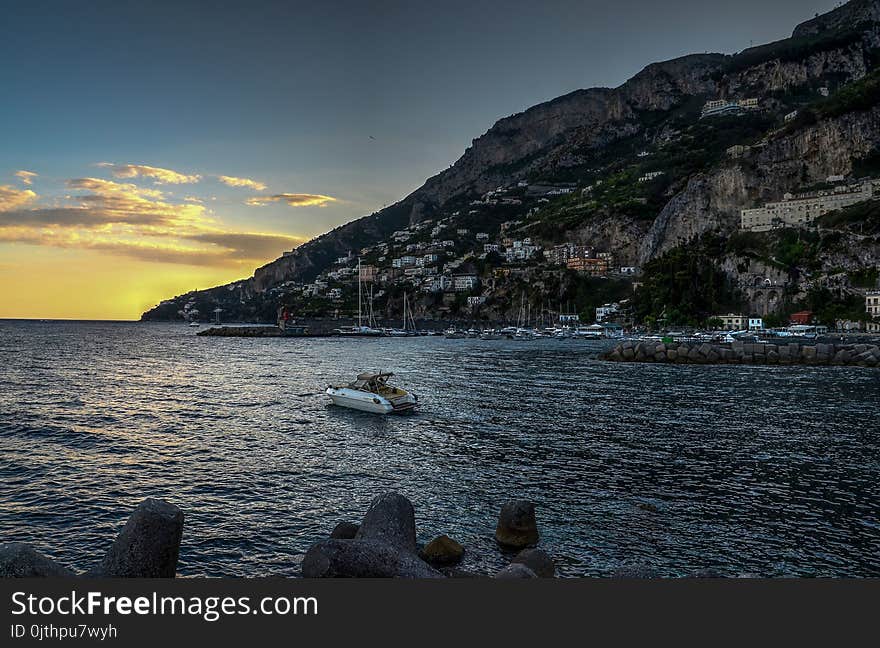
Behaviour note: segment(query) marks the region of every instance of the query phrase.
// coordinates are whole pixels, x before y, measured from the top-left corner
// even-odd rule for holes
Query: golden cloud
[[[235,231],[222,227],[201,204],[168,201],[161,191],[97,178],[77,178],[66,182],[69,188],[83,193],[69,197],[70,204],[59,207],[25,208],[36,196],[33,192],[0,186],[0,242],[93,250],[147,261],[221,267],[251,265],[269,260],[303,242],[302,238],[273,233]]]
[[[274,202],[284,202],[293,207],[319,206],[323,207],[332,202],[336,202],[337,199],[326,195],[298,193],[284,193],[266,196],[256,196],[246,200],[246,204],[253,206],[262,206]]]
[[[108,167],[114,177],[124,179],[141,177],[152,178],[159,184],[191,184],[201,181],[201,176],[196,174],[190,175],[181,173],[168,169],[145,165],[131,164],[118,164],[103,162],[97,164],[97,166]]]
[[[20,190],[7,185],[0,186],[0,213],[19,208],[36,199],[37,194],[31,190]]]
[[[267,188],[266,184],[252,179],[221,175],[218,176],[219,181],[229,186],[236,187],[250,188],[261,192]]]
[[[34,177],[38,176],[38,174],[34,172],[23,170],[18,170],[14,174],[23,184],[27,185],[31,185]]]

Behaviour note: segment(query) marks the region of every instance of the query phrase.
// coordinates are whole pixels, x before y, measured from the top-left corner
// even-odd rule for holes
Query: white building
[[[463,292],[472,290],[476,288],[479,282],[477,275],[457,275],[453,277],[453,289],[457,292]]]
[[[664,175],[664,171],[653,171],[655,172],[650,172],[638,178],[638,182],[642,183],[647,182],[663,175]]]
[[[755,317],[748,317],[748,331],[763,331],[764,329],[763,319]]]
[[[724,100],[713,100],[706,103],[701,113],[700,119],[727,114],[742,114],[747,111],[758,109],[759,106],[757,98],[748,98],[736,101]]]
[[[866,311],[869,316],[874,317],[880,317],[880,291],[870,291],[866,293]]]
[[[469,296],[467,299],[468,306],[473,307],[479,306],[486,302],[486,296]]]
[[[482,242],[488,241],[489,239],[489,234],[484,232],[481,232],[476,234],[476,240]]]
[[[741,229],[755,232],[766,231],[781,227],[803,226],[813,222],[817,218],[831,211],[837,210],[872,199],[875,194],[874,180],[868,180],[856,185],[839,185],[832,191],[822,191],[796,195],[786,193],[782,201],[767,203],[762,207],[751,209],[741,210]]]
[[[619,312],[619,303],[612,303],[610,304],[606,304],[600,307],[596,308],[596,322],[602,322],[606,317],[610,316]]]
[[[392,267],[397,268],[404,268],[406,267],[415,266],[417,262],[417,258],[413,256],[404,256],[392,260]]]
[[[505,257],[508,262],[519,261],[523,261],[531,259],[541,248],[526,242],[526,240],[530,241],[532,239],[527,239],[522,241],[519,240],[513,241],[511,246],[505,252]]]
[[[730,331],[740,331],[746,329],[749,324],[749,318],[740,314],[729,313],[725,315],[717,315],[713,318],[722,321],[722,329]]]
[[[422,290],[425,292],[436,293],[445,291],[451,287],[452,283],[449,277],[442,275],[438,275],[425,279],[422,285]]]

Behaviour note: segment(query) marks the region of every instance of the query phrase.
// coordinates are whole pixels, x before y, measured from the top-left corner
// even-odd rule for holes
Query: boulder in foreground
[[[307,578],[444,578],[443,574],[426,563],[413,553],[403,551],[398,548],[373,541],[331,539],[316,543],[307,552],[302,563],[302,575]]]
[[[522,563],[512,563],[495,574],[494,578],[499,579],[511,579],[534,578],[538,578],[534,571]]]
[[[425,561],[433,565],[454,565],[461,561],[464,555],[464,548],[461,544],[445,535],[441,535],[434,539],[423,548],[420,554]]]
[[[497,541],[503,546],[519,549],[534,545],[538,542],[539,536],[535,514],[535,505],[531,502],[524,500],[511,500],[504,504],[499,515],[495,536]]]
[[[24,543],[11,542],[0,544],[0,578],[33,578],[56,577],[75,577],[74,573],[38,551],[28,544]]]
[[[133,512],[101,562],[89,575],[99,577],[147,578],[173,578],[176,573],[183,527],[184,515],[178,507],[158,499],[147,498]]]
[[[513,564],[523,564],[531,569],[538,577],[545,578],[553,578],[555,575],[555,564],[551,556],[543,550],[535,548],[530,548],[522,551],[513,559]]]

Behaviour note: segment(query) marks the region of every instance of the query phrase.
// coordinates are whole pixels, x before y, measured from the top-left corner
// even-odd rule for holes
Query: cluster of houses
[[[613,253],[598,251],[593,247],[586,245],[578,245],[571,242],[554,247],[545,254],[547,261],[554,265],[562,265],[576,271],[596,276],[603,276],[612,271],[613,261]],[[627,266],[619,268],[620,273],[630,275],[637,274],[638,268]]]
[[[591,275],[600,276],[619,272],[613,265],[613,255],[586,245],[567,243],[546,250],[528,236],[516,237],[515,233],[523,223],[522,219],[502,222],[494,234],[460,226],[455,222],[462,213],[458,211],[440,220],[425,220],[392,233],[388,241],[372,245],[338,258],[332,267],[307,284],[286,283],[278,288],[288,293],[298,293],[305,297],[318,297],[333,300],[344,299],[348,287],[358,281],[370,284],[375,288],[374,297],[381,297],[388,286],[403,285],[426,294],[449,293],[466,293],[468,306],[476,307],[484,303],[495,281],[482,287],[480,276],[473,271],[475,264],[491,255],[496,256],[494,265],[502,264],[509,267],[496,267],[494,279],[510,276],[508,272],[496,271],[521,268],[527,274],[526,264],[542,255],[547,263]],[[505,200],[508,189],[500,187],[483,195],[479,203]],[[572,187],[541,187],[541,196],[551,192],[567,192]],[[619,268],[620,273],[632,275],[639,271],[634,267]],[[526,187],[525,183],[519,183],[518,188]]]

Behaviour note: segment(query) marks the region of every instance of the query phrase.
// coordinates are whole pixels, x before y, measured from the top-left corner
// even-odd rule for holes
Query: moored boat
[[[326,393],[335,405],[372,413],[382,414],[397,413],[411,410],[416,407],[418,400],[414,394],[398,387],[391,386],[386,383],[394,374],[389,372],[359,374],[355,380],[347,384],[333,385],[328,386]]]

